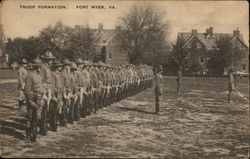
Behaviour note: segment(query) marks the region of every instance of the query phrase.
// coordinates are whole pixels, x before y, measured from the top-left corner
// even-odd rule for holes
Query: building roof
[[[98,44],[96,45],[104,46],[108,44],[108,42],[109,42],[117,35],[118,31],[114,29],[103,29],[101,30],[97,29],[93,29],[93,30],[95,34],[95,35],[99,37]]]
[[[191,40],[194,38],[197,38],[208,50],[212,50],[212,49],[216,48],[216,40],[221,38],[228,37],[233,39],[237,37],[233,36],[233,34],[225,33],[213,33],[213,37],[207,37],[210,36],[206,33],[199,33],[183,32],[179,32],[178,35],[178,37],[180,37],[184,39],[185,43],[184,45],[185,45]],[[244,42],[244,40],[242,34],[239,34],[239,36],[237,38],[246,48],[247,46]]]

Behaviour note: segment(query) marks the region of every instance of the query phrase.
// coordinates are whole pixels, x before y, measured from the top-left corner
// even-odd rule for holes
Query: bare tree
[[[168,23],[164,21],[165,13],[158,8],[154,6],[149,4],[145,4],[141,5],[136,4],[131,7],[128,13],[121,17],[122,25],[123,29],[121,32],[120,36],[122,48],[124,51],[128,53],[130,62],[134,64],[146,63],[151,64],[155,64],[160,61],[161,61],[163,56],[166,56],[167,46],[166,40],[168,31]]]

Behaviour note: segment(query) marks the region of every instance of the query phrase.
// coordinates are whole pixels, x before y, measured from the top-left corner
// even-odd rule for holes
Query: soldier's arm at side
[[[18,70],[18,74],[19,88],[23,87],[22,86],[22,83],[25,82],[21,80],[23,79],[21,69]]]
[[[41,67],[40,74],[42,83],[46,82],[45,81],[46,71],[44,67]]]
[[[32,77],[31,75],[28,75],[25,82],[25,86],[24,91],[27,101],[30,102],[31,100],[31,86],[33,82]]]

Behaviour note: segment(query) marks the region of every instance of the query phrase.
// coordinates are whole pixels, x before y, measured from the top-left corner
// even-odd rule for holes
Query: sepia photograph
[[[0,158],[155,158],[178,159],[246,159],[250,157],[250,118],[249,95],[249,5],[247,1],[160,1],[106,0],[102,1],[80,0],[2,0],[0,4]]]

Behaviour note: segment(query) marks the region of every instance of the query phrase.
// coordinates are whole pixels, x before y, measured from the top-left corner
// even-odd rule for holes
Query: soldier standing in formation
[[[38,123],[41,129],[41,112],[45,104],[43,101],[43,96],[45,92],[45,89],[43,84],[42,81],[40,72],[42,64],[40,60],[36,59],[33,63],[32,65],[32,69],[28,74],[25,83],[24,91],[25,93],[27,104],[27,121],[26,138],[27,140],[36,141],[37,133],[37,123]]]
[[[52,97],[51,110],[50,114],[51,118],[50,122],[51,130],[56,132],[57,130],[57,123],[59,120],[60,125],[63,125],[62,120],[62,110],[63,104],[62,99],[63,91],[63,87],[62,72],[61,74],[62,68],[62,64],[58,62],[55,61],[52,66]]]
[[[24,87],[27,103],[28,104],[27,109],[27,128],[26,135],[28,140],[36,141],[37,126],[38,126],[41,134],[46,136],[48,125],[51,131],[57,131],[58,125],[66,127],[68,123],[72,124],[77,121],[82,117],[89,116],[92,112],[96,113],[100,109],[120,100],[144,90],[152,85],[153,75],[151,67],[145,65],[135,66],[124,62],[121,66],[110,65],[103,63],[94,63],[77,59],[75,63],[71,62],[65,58],[62,63],[55,61],[55,57],[48,51],[42,57],[43,63],[38,59],[33,63],[30,71],[25,81],[25,86],[20,83],[21,87]]]
[[[62,79],[64,88],[63,86],[63,105],[61,118],[62,126],[66,127],[67,126],[66,117],[67,113],[69,112],[69,108],[71,103],[71,96],[72,92],[71,88],[70,73],[70,61],[66,59],[63,62]]]
[[[25,100],[24,90],[25,84],[25,80],[27,76],[28,72],[27,70],[27,66],[28,62],[27,63],[26,59],[22,59],[21,62],[21,66],[18,71],[18,81],[19,95],[18,102],[19,108],[20,110]]]
[[[44,86],[46,91],[43,97],[45,101],[46,105],[43,107],[42,114],[42,119],[41,123],[42,127],[41,133],[44,135],[48,134],[47,133],[47,115],[49,119],[51,114],[51,109],[50,104],[52,97],[52,89],[51,91],[52,85],[52,74],[51,69],[52,63],[55,58],[51,52],[50,51],[46,51],[44,55],[41,56],[43,63],[41,70],[41,74],[42,82]]]

